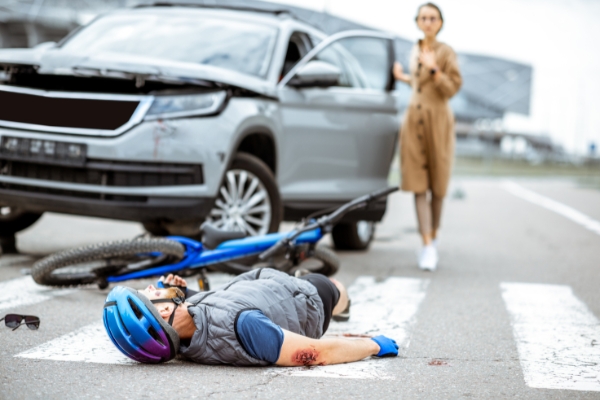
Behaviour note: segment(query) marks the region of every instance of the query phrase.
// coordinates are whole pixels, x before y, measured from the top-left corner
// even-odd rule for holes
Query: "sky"
[[[591,142],[600,143],[600,0],[442,0],[434,1],[442,10],[445,22],[438,39],[451,45],[456,51],[500,57],[531,65],[533,69],[531,112],[529,116],[509,114],[504,117],[504,128],[510,131],[548,135],[568,151],[582,154],[586,152]],[[422,37],[414,22],[417,7],[426,0],[360,0],[271,0],[277,2],[323,11],[369,26],[394,33],[410,40],[415,40]]]

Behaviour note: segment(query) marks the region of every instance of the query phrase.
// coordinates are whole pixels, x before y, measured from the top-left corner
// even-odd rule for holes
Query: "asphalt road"
[[[376,239],[368,252],[339,252],[343,266],[337,278],[350,286],[361,276],[373,277],[376,284],[398,278],[398,282],[420,282],[424,295],[404,325],[407,336],[398,358],[367,361],[376,371],[365,378],[352,378],[353,365],[344,366],[350,377],[331,376],[316,369],[299,376],[270,369],[203,366],[179,360],[163,365],[109,364],[14,357],[99,321],[106,291],[84,288],[29,304],[4,307],[0,312],[38,315],[42,322],[38,332],[22,327],[14,332],[0,325],[0,399],[41,398],[277,398],[502,398],[555,399],[600,398],[600,289],[600,234],[559,212],[510,193],[501,179],[455,179],[445,205],[438,271],[430,273],[417,269],[415,252],[419,244],[411,195],[398,193],[390,197],[388,211],[377,232]],[[57,250],[99,241],[133,237],[142,231],[138,224],[58,215],[46,215],[38,223],[18,236],[18,247],[24,255],[0,257],[0,284],[5,296],[14,292],[6,283],[16,282],[36,259]],[[591,220],[600,221],[600,191],[580,188],[568,180],[516,180],[519,186],[587,215]],[[547,303],[543,295],[530,296],[531,304],[510,309],[510,296],[502,290],[506,283],[524,283],[524,289],[570,288],[574,301],[581,305],[570,310],[574,320],[557,319],[561,302],[541,312],[545,317],[532,322],[528,315],[539,315],[535,308]],[[374,297],[367,307],[403,308],[407,297],[398,292],[397,305],[387,297]],[[542,345],[558,346],[551,359],[527,350],[539,340]],[[552,389],[547,386],[567,387],[578,379],[585,380],[588,390]],[[585,375],[565,377],[560,368],[585,370]],[[545,326],[528,341],[526,335],[530,326]],[[586,340],[571,345],[569,335]],[[559,358],[570,350],[568,363]],[[140,288],[149,281],[130,282]],[[576,318],[588,318],[584,324]]]

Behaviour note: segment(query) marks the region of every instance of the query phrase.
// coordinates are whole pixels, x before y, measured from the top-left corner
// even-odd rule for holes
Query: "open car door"
[[[298,62],[280,82],[278,88],[283,129],[281,162],[278,176],[281,193],[284,201],[343,201],[374,190],[386,185],[389,168],[393,156],[399,124],[397,103],[392,93],[394,85],[392,67],[395,57],[392,37],[384,33],[369,31],[347,31],[329,37],[320,43]]]

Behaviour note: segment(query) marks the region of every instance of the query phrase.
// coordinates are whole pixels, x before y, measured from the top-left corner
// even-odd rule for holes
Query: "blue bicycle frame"
[[[365,207],[371,202],[397,191],[397,186],[380,190],[357,198],[343,205],[330,214],[322,216],[317,220],[310,219],[307,225],[286,233],[277,233],[231,240],[223,242],[213,250],[205,250],[200,242],[185,237],[173,236],[167,238],[181,243],[185,248],[184,259],[174,264],[158,266],[133,272],[105,277],[109,283],[162,275],[186,269],[196,269],[249,256],[260,255],[259,259],[267,259],[289,245],[315,244],[324,236],[324,232],[346,213],[356,209]],[[159,255],[159,253],[152,253],[152,255]]]
[[[267,250],[282,240],[295,234],[295,231],[284,233],[274,233],[261,236],[257,236],[240,239],[230,240],[222,243],[216,248],[212,250],[205,250],[200,242],[185,237],[175,236],[169,236],[168,239],[176,241],[185,246],[184,258],[180,261],[174,264],[160,266],[121,275],[109,276],[106,278],[107,282],[119,282],[131,279],[136,279],[162,275],[186,269],[193,269],[200,268],[215,264],[242,258],[248,256],[257,255]],[[321,228],[317,228],[300,234],[294,241],[295,244],[313,244],[318,242],[323,236]]]

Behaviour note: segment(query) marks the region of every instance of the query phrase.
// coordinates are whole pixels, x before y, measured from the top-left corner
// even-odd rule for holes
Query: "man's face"
[[[147,288],[138,292],[146,297],[150,300],[161,299],[170,299],[176,297],[184,298],[185,296],[181,290],[173,287],[164,289],[156,288],[150,284]],[[171,302],[166,302],[164,303],[159,303],[153,304],[159,312],[161,316],[165,321],[169,320],[171,314],[175,308],[175,304]],[[176,310],[176,314],[186,309],[185,305],[183,305]],[[176,315],[176,320],[178,319]]]
[[[175,303],[170,301],[153,304],[156,309],[163,320],[168,323],[174,311],[174,318],[172,321],[172,326],[182,338],[187,339],[191,338],[196,329],[191,316],[188,311],[188,303],[184,302],[176,307]],[[137,292],[150,300],[163,299],[171,299],[175,297],[185,298],[184,293],[178,288],[174,287],[163,289],[157,288],[151,285],[146,288]]]
[[[169,289],[160,289],[156,288],[152,285],[149,285],[146,289],[137,292],[141,294],[142,294],[150,300],[167,298],[171,298],[174,296],[170,295]]]

